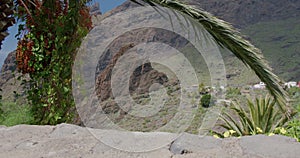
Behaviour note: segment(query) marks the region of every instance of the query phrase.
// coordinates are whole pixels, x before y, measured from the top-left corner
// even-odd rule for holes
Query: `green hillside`
[[[262,50],[265,57],[270,63],[274,70],[274,72],[286,81],[292,80],[299,81],[300,79],[300,18],[290,18],[290,19],[268,22],[262,22],[246,27],[242,32],[248,36],[254,44]]]
[[[272,67],[274,72],[281,78],[285,81],[300,81],[300,18],[290,18],[290,19],[270,21],[266,22],[260,22],[249,26],[240,31],[249,38],[254,45],[261,49],[266,59]],[[227,83],[231,86],[237,86],[239,87],[244,85],[253,84],[259,81],[257,77],[253,73],[250,69],[246,69],[246,68],[235,56],[228,52],[222,51],[226,68],[226,74],[231,77],[227,79]],[[196,64],[195,67],[200,68],[197,75],[204,77],[204,83],[209,84],[209,74],[207,70],[207,63],[197,58],[192,55],[191,62]],[[183,49],[187,49],[190,53],[192,51],[187,47]]]

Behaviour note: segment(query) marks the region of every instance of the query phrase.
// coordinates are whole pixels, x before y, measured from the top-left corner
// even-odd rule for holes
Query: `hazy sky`
[[[17,33],[17,29],[18,31],[17,25],[14,26],[9,28],[9,32],[10,34],[5,40],[3,43],[2,47],[0,51],[0,71],[7,54],[16,49],[17,44],[17,40],[16,40],[15,36]],[[101,12],[104,13],[112,9],[126,1],[127,0],[92,0],[92,4],[94,2],[99,2],[100,4]]]

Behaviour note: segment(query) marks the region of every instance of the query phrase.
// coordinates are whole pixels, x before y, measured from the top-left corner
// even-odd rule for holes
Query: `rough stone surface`
[[[102,133],[102,135],[112,133],[117,137],[122,134],[124,142],[127,141],[127,146],[136,142],[132,141],[128,141],[132,132],[113,131],[96,129],[90,129],[73,125],[65,124],[61,124],[56,126],[38,126],[20,125],[12,127],[0,126],[0,158],[34,158],[38,157],[49,158],[59,157],[90,158],[102,157],[113,158],[155,158],[159,157],[164,158],[197,158],[201,157],[210,158],[218,157],[222,158],[226,157],[230,158],[234,157],[249,158],[294,158],[300,156],[300,144],[293,139],[287,137],[275,135],[276,136],[267,136],[261,135],[236,138],[218,139],[208,136],[201,137],[196,135],[186,134],[182,135],[174,141],[158,149],[152,151],[135,153],[118,150],[104,144],[95,137],[95,133]],[[151,137],[151,141],[145,140],[137,143],[144,143],[150,147],[152,143],[161,141],[161,136],[168,138],[172,138],[175,134],[167,133],[139,133],[135,132],[135,134],[142,135],[147,135]]]
[[[2,87],[2,85],[6,83],[9,79],[13,78],[13,73],[16,69],[16,59],[15,55],[16,57],[16,52],[14,51],[10,53],[9,53],[7,57],[4,62],[4,63],[0,72],[0,87]]]
[[[258,23],[263,21],[280,20],[289,18],[293,17],[297,17],[300,15],[300,11],[299,7],[300,5],[300,1],[294,0],[260,0],[262,1],[256,0],[208,0],[210,1],[204,0],[183,0],[190,4],[194,5],[203,9],[227,21],[232,23],[236,26],[241,28],[245,27],[250,24]]]

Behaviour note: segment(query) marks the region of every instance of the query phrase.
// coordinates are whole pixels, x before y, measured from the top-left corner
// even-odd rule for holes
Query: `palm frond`
[[[261,81],[265,82],[270,93],[275,99],[278,103],[280,109],[288,116],[290,115],[289,110],[287,110],[287,94],[280,85],[280,80],[271,70],[271,69],[262,55],[261,51],[250,43],[250,42],[244,39],[240,32],[234,29],[232,25],[224,21],[217,18],[211,14],[205,11],[196,8],[190,5],[185,4],[176,0],[140,0],[152,6],[160,6],[172,9],[183,15],[190,17],[190,18],[186,20],[192,20],[200,24],[205,28],[214,39],[220,47],[225,48],[229,50],[239,59],[247,66],[251,68],[256,74],[260,79]],[[132,0],[133,2],[137,2],[136,0]]]
[[[229,115],[229,113],[225,112],[219,118],[225,123],[218,126],[224,127],[227,130],[233,130],[237,131],[237,134],[241,136],[246,135],[262,133],[272,133],[277,127],[281,127],[290,120],[279,109],[275,107],[276,103],[268,94],[265,98],[261,98],[253,100],[247,99],[247,103],[246,105],[247,109],[238,103],[234,102],[232,103],[230,109],[233,115]],[[296,113],[291,113],[292,118]]]
[[[220,116],[220,117],[225,124],[226,125],[222,125],[220,126],[228,130],[232,129],[232,130],[236,131],[239,136],[240,136],[244,135],[242,134],[244,130],[241,128],[245,126],[242,125],[241,126],[239,121],[235,121],[235,119],[229,114],[225,112],[224,115],[225,116]]]
[[[1,50],[2,41],[9,35],[7,31],[9,27],[13,25],[15,23],[15,19],[14,19],[13,15],[15,11],[14,10],[14,5],[13,0],[2,0],[0,3],[0,48]]]

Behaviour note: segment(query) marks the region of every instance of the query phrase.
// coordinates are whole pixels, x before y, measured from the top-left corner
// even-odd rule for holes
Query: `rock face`
[[[96,92],[102,103],[98,106],[103,108],[105,114],[109,114],[113,115],[110,119],[114,118],[118,120],[123,119],[127,113],[118,107],[118,106],[113,100],[113,96],[110,83],[112,71],[117,60],[123,55],[122,48],[129,43],[134,45],[129,47],[131,48],[138,44],[145,42],[159,42],[169,44],[173,47],[180,50],[180,48],[187,46],[188,42],[187,40],[183,39],[178,36],[166,31],[152,28],[144,28],[140,29],[132,30],[123,34],[115,39],[109,45],[102,56],[98,59],[98,65],[96,69]],[[290,15],[292,13],[279,12],[274,16],[270,10],[274,10],[274,8],[293,8],[295,14],[298,14],[297,8],[298,2],[292,1],[283,1],[275,2],[271,5],[269,1],[236,1],[232,0],[222,1],[208,1],[198,0],[196,1],[187,1],[191,4],[193,4],[215,14],[223,19],[233,23],[237,26],[243,27],[247,24],[252,24],[266,20],[283,19],[286,15]],[[169,79],[163,74],[154,70],[151,65],[151,63],[147,63],[135,69],[137,70],[131,74],[129,90],[131,94],[136,94],[140,95],[147,94],[149,88],[153,83],[158,82],[165,86],[179,83],[174,79],[173,81]],[[120,12],[131,9],[138,6],[137,4],[127,1],[127,2],[107,13],[94,21],[95,29],[89,34],[92,41],[98,41],[97,37],[99,34],[97,26],[101,23],[101,20]],[[237,64],[232,67],[228,68],[228,79],[230,78],[238,77],[243,71],[241,64]],[[224,55],[224,58],[233,58],[232,56]],[[240,8],[250,9],[246,12]],[[232,60],[228,60],[227,63],[233,63]],[[193,66],[196,67],[203,67],[203,65]],[[230,72],[232,68],[234,72]],[[153,78],[149,78],[149,76],[153,76]],[[129,104],[126,108],[130,108]],[[245,19],[240,17],[245,16]],[[137,99],[136,102],[140,102]],[[250,78],[254,76],[253,74]]]
[[[221,18],[233,24],[238,27],[242,28],[248,25],[253,24],[260,22],[275,20],[282,20],[293,17],[298,17],[300,14],[300,1],[294,0],[212,0],[208,1],[204,0],[183,0],[191,4],[200,7],[216,16]]]
[[[9,53],[6,59],[5,60],[1,70],[0,77],[0,87],[10,79],[13,78],[13,73],[16,69],[16,52],[14,51],[10,53]]]
[[[26,101],[24,93],[24,85],[21,85],[21,80],[18,80],[18,77],[22,74],[17,72],[16,61],[16,52],[14,51],[10,53],[9,53],[2,67],[0,74],[0,89],[2,89],[2,91],[0,93],[4,102],[17,102],[21,105],[26,103]],[[26,79],[30,78],[26,75],[23,75],[23,78],[21,79]],[[17,96],[15,93],[15,92],[18,94]]]
[[[149,89],[152,84],[157,83],[158,83],[165,86],[177,84],[179,83],[175,81],[172,82],[174,83],[168,83],[169,81],[168,77],[163,73],[161,73],[156,70],[152,67],[150,62],[147,62],[136,68],[135,69],[135,70],[130,77],[129,90],[130,94],[136,94],[140,95],[142,94],[149,93]],[[97,87],[96,88],[97,93],[99,98],[103,101],[113,97],[110,84],[113,68],[114,68],[117,61],[122,55],[126,55],[125,52],[129,49],[135,47],[133,46],[135,45],[131,44],[121,48],[119,52],[114,55],[111,59],[108,65],[102,70],[99,73],[96,83]]]
[[[16,52],[14,51],[10,53],[9,53],[6,59],[5,60],[3,65],[2,68],[1,72],[11,71],[15,71],[16,69],[16,63],[15,65],[16,61]]]
[[[97,76],[96,83],[96,91],[98,96],[103,104],[101,106],[106,114],[113,113],[118,113],[122,114],[117,118],[123,118],[126,113],[121,109],[118,106],[114,101],[104,102],[108,100],[114,98],[111,87],[111,82],[112,72],[114,68],[116,63],[121,56],[126,56],[126,53],[133,53],[137,54],[137,50],[128,51],[136,45],[143,42],[164,42],[176,47],[180,48],[187,44],[187,41],[177,35],[164,32],[163,30],[149,29],[139,29],[141,30],[136,30],[123,35],[116,39],[114,41],[104,53],[100,58],[98,64],[96,73],[98,77]],[[169,78],[163,73],[159,72],[152,67],[151,63],[146,61],[145,63],[137,67],[133,67],[137,65],[133,63],[131,64],[134,70],[130,76],[129,85],[129,92],[131,96],[134,95],[140,96],[145,94],[145,95],[149,96],[149,89],[152,84],[157,83],[165,87],[178,85],[179,83],[178,78]],[[119,76],[123,76],[128,70],[128,68],[121,70],[122,71]],[[136,102],[140,102],[137,99]],[[126,86],[125,84],[122,86]]]
[[[203,0],[182,0],[187,3],[195,6],[209,12],[218,17],[231,23],[237,27],[242,28],[248,25],[253,24],[260,22],[270,21],[275,20],[283,20],[288,18],[297,17],[300,15],[300,1],[294,0],[209,0],[211,1]],[[108,14],[110,15],[132,8],[138,5],[128,1],[123,4],[115,9]]]
[[[98,15],[102,15],[100,8],[99,2],[94,3],[96,4],[91,5],[89,9],[90,9],[90,14],[93,15],[97,16]]]
[[[65,124],[61,124],[56,126],[36,126],[20,125],[12,127],[0,127],[0,157],[17,158],[28,158],[41,157],[45,158],[64,157],[70,157],[97,158],[101,157],[114,158],[138,158],[142,157],[153,158],[196,158],[203,157],[226,158],[236,157],[245,158],[294,158],[300,156],[300,144],[293,139],[279,135],[271,136],[258,135],[239,138],[218,139],[208,136],[200,137],[196,135],[185,134],[163,146],[155,150],[151,151],[135,153],[133,152],[127,152],[113,148],[103,143],[109,144],[115,140],[104,140],[106,135],[112,133],[117,137],[122,136],[121,140],[118,144],[123,144],[129,147],[143,145],[151,147],[152,143],[157,143],[162,141],[162,136],[165,138],[173,138],[174,134],[168,133],[144,133],[134,132],[136,133],[91,129]],[[146,136],[152,141],[136,141],[130,136]],[[100,137],[102,138],[99,140],[95,138]]]

